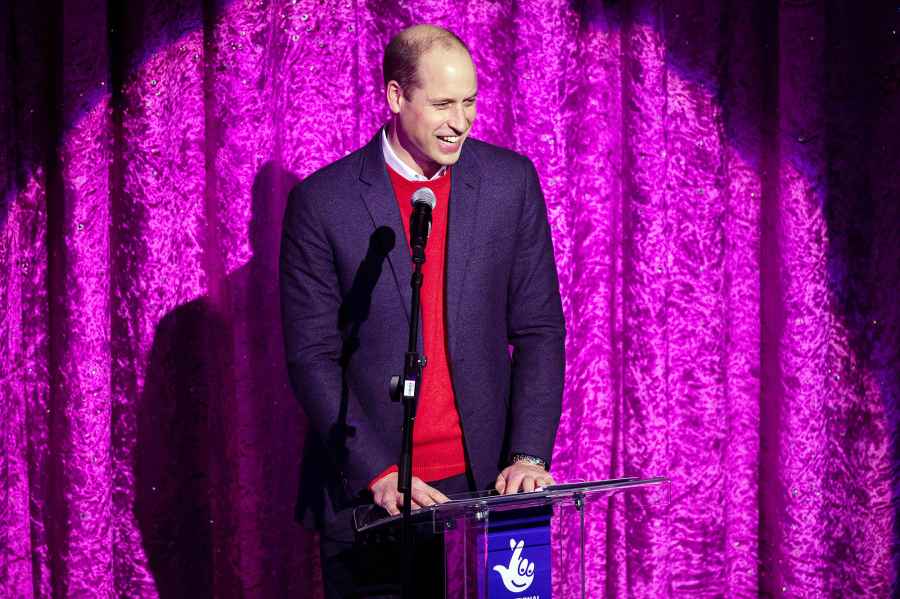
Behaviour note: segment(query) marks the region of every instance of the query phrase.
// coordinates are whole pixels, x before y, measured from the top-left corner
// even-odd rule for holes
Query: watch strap
[[[510,459],[510,463],[526,463],[538,466],[546,470],[547,466],[547,462],[541,458],[527,454],[519,453],[514,453]]]

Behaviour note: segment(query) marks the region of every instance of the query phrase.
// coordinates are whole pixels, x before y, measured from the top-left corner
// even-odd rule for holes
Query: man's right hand
[[[392,517],[399,514],[403,504],[403,494],[397,490],[398,480],[398,472],[392,472],[375,483],[371,488],[375,503],[385,509]],[[414,509],[446,502],[449,498],[417,477],[413,476],[412,481],[411,505]]]

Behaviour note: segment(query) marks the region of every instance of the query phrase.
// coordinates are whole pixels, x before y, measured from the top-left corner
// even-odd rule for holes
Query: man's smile
[[[438,146],[441,153],[448,154],[454,154],[460,150],[462,142],[465,138],[465,134],[460,135],[438,135],[436,136],[439,141]]]

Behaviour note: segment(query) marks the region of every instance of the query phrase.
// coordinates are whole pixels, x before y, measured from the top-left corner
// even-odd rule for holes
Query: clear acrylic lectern
[[[412,516],[414,526],[430,526],[444,537],[446,599],[521,599],[532,598],[549,599],[553,596],[551,584],[551,518],[555,510],[577,510],[579,524],[576,530],[567,530],[578,538],[581,593],[584,597],[585,506],[587,502],[604,499],[614,494],[668,483],[665,477],[646,478],[627,477],[611,480],[557,484],[534,492],[505,495],[487,492],[452,496],[449,502],[416,510]],[[372,532],[399,525],[400,516],[391,517],[379,508],[360,508],[354,515],[354,525],[359,533]]]

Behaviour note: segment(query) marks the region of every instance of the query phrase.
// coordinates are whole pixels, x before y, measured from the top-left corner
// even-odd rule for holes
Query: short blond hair
[[[418,65],[421,57],[435,46],[439,46],[447,50],[460,48],[469,53],[467,45],[455,34],[450,30],[430,25],[415,25],[399,32],[391,39],[385,49],[383,61],[383,76],[385,87],[391,80],[396,81],[403,91],[405,97],[409,91],[422,86],[418,75]]]

